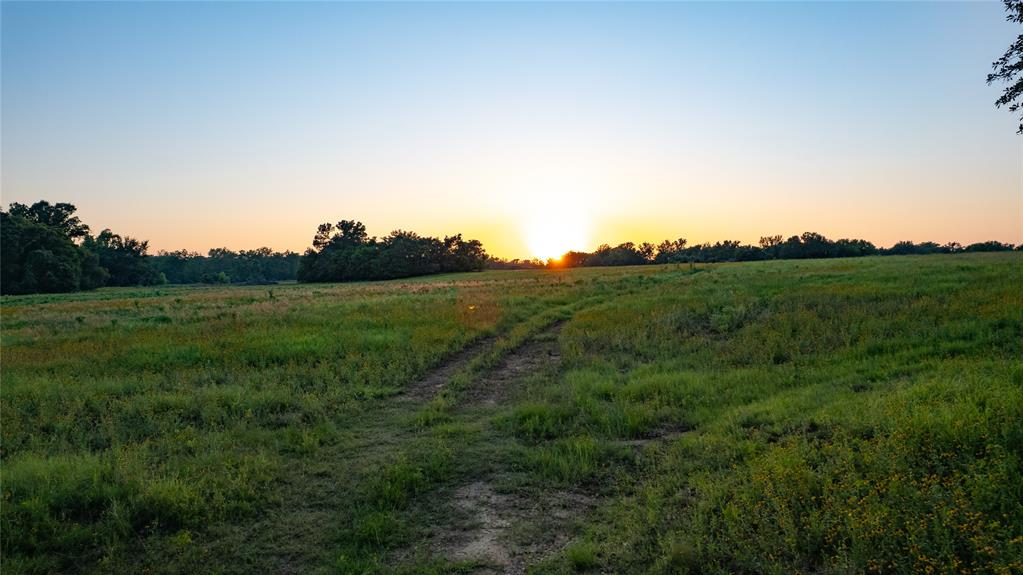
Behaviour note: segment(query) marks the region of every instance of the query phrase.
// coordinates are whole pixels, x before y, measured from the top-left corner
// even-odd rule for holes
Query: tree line
[[[253,250],[232,251],[226,248],[215,248],[208,251],[207,255],[185,250],[171,251],[161,251],[151,258],[152,266],[161,273],[169,283],[182,284],[198,283],[219,284],[235,283],[258,284],[294,280],[298,270],[300,255],[292,251],[276,252],[266,246]]]
[[[438,238],[419,235],[413,232],[397,230],[382,238],[370,237],[363,223],[353,220],[341,220],[335,224],[325,223],[318,226],[311,247],[301,256],[296,278],[301,282],[326,282],[391,279],[432,274],[483,270],[488,261],[488,256],[479,240],[464,240],[460,234]]]
[[[460,234],[438,238],[397,230],[382,238],[369,237],[363,223],[351,219],[319,225],[306,253],[278,252],[265,248],[235,252],[225,248],[210,249],[207,255],[182,250],[149,255],[147,242],[106,229],[95,235],[75,214],[74,204],[40,201],[29,206],[14,202],[0,216],[0,294],[71,292],[107,286],[141,286],[168,283],[271,283],[280,281],[325,282],[391,279],[431,274],[498,269],[549,268],[794,259],[1005,251],[1023,247],[994,241],[969,244],[901,241],[886,249],[862,239],[830,239],[818,233],[808,232],[785,239],[779,235],[762,237],[757,245],[731,241],[690,245],[685,237],[656,244],[627,242],[613,247],[605,243],[592,252],[570,251],[558,260],[506,260],[490,257],[478,240],[464,240]]]
[[[12,203],[7,211],[0,210],[0,294],[52,293],[89,290],[105,286],[142,286],[168,283],[261,283],[295,279],[300,255],[293,252],[275,252],[268,248],[236,252],[223,248],[211,249],[206,256],[183,250],[172,252],[161,251],[155,256],[148,254],[148,241],[120,235],[106,229],[95,235],[75,214],[77,210],[73,204],[40,201],[30,205]]]
[[[12,203],[7,211],[0,211],[0,293],[15,294],[65,292],[94,289],[102,286],[149,285],[161,283],[164,279],[146,260],[148,242],[117,234],[107,229],[94,236],[89,228],[75,214],[76,208],[71,204],[40,201],[30,205]]]
[[[703,263],[749,261],[780,259],[807,259],[857,257],[876,255],[914,255],[1023,250],[1023,244],[1016,246],[996,241],[980,242],[964,246],[956,242],[942,243],[901,241],[888,248],[881,248],[868,241],[860,239],[843,239],[833,240],[812,231],[785,239],[780,235],[762,237],[757,246],[729,240],[712,243],[691,244],[684,238],[663,241],[659,244],[626,242],[613,247],[606,244],[600,246],[593,252],[568,252],[558,260],[549,260],[546,267],[610,266],[679,263]]]

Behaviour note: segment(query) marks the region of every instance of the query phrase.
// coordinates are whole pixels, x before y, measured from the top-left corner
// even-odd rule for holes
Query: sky
[[[817,231],[833,238],[857,236],[885,246],[900,240],[1023,242],[1023,137],[1014,134],[1020,119],[993,105],[1002,88],[984,84],[991,65],[1021,30],[1004,20],[1002,3],[394,3],[206,2],[4,3],[0,7],[0,196],[1,202],[71,201],[89,226],[150,240],[151,250],[267,247],[303,251],[319,223],[356,218],[378,237],[398,228],[432,236],[457,233],[481,240],[490,253],[504,257],[550,257],[565,250],[685,237],[690,243]]]

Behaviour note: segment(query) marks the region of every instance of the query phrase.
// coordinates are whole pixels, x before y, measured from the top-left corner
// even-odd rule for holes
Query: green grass
[[[590,502],[557,526],[566,537],[532,562],[534,572],[724,573],[859,572],[1014,573],[1023,567],[1023,257],[1013,253],[679,266],[478,273],[360,284],[257,287],[165,287],[2,299],[2,428],[2,552],[5,572],[183,572],[472,573],[477,563],[446,556],[435,544],[438,526],[472,527],[452,503],[460,487],[481,480],[524,500],[574,493]],[[528,374],[496,405],[470,402],[473,387],[525,342],[563,319],[556,343],[562,361]],[[431,400],[411,401],[401,391],[467,345],[489,342],[456,372],[447,387]],[[539,516],[515,515],[510,540],[548,530]]]

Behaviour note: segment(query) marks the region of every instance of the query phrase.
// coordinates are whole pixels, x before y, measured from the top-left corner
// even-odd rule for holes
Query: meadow
[[[910,573],[1023,573],[1023,253],[1000,253],[467,273],[383,282],[257,286],[116,288],[74,294],[2,298],[0,547],[4,573]]]

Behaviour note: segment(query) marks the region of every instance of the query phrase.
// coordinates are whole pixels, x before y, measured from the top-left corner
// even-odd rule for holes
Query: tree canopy
[[[251,250],[244,250],[237,252],[224,248],[211,248],[205,256],[198,253],[185,250],[171,251],[161,251],[151,259],[154,268],[165,276],[170,283],[237,283],[256,284],[276,282],[296,279],[300,255],[291,251],[277,252],[267,247]]]
[[[1020,100],[1023,95],[1023,33],[1021,33],[1001,57],[992,64],[994,72],[988,74],[987,81],[988,85],[997,81],[1008,84],[1000,97],[996,100],[995,105],[999,107],[1006,106],[1010,112],[1014,113],[1021,110],[1021,104]],[[1023,0],[1003,0],[1007,14],[1006,19],[1011,22],[1023,24]],[[1021,118],[1017,133],[1023,134],[1023,112]]]
[[[152,285],[166,281],[152,265],[147,254],[148,242],[127,236],[121,236],[106,229],[94,237],[90,235],[85,236],[82,247],[98,256],[100,266],[106,269],[110,275],[107,285],[117,286]]]
[[[41,224],[34,220],[0,211],[0,249],[2,260],[0,268],[0,283],[3,293],[15,294],[28,293],[45,293],[75,291],[81,288],[82,264],[85,254],[66,236],[56,228]]]
[[[335,224],[325,223],[318,226],[311,246],[300,259],[297,277],[299,281],[314,282],[389,279],[431,274],[482,270],[487,265],[488,257],[479,240],[464,240],[461,234],[439,238],[422,236],[410,231],[397,230],[382,238],[369,237],[363,223],[352,220],[341,220]]]
[[[29,206],[16,202],[10,204],[9,215],[23,218],[31,222],[52,228],[68,238],[74,240],[80,239],[88,235],[90,228],[74,215],[76,207],[69,203],[59,203],[52,205],[44,199]]]
[[[74,215],[77,207],[68,203],[51,204],[46,201],[40,201],[29,206],[13,202],[7,212],[0,211],[0,229],[2,245],[2,266],[0,270],[0,292],[7,294],[52,293],[94,289],[106,285],[152,285],[164,281],[161,275],[149,265],[146,242],[104,230],[97,236],[90,235],[90,228]]]

